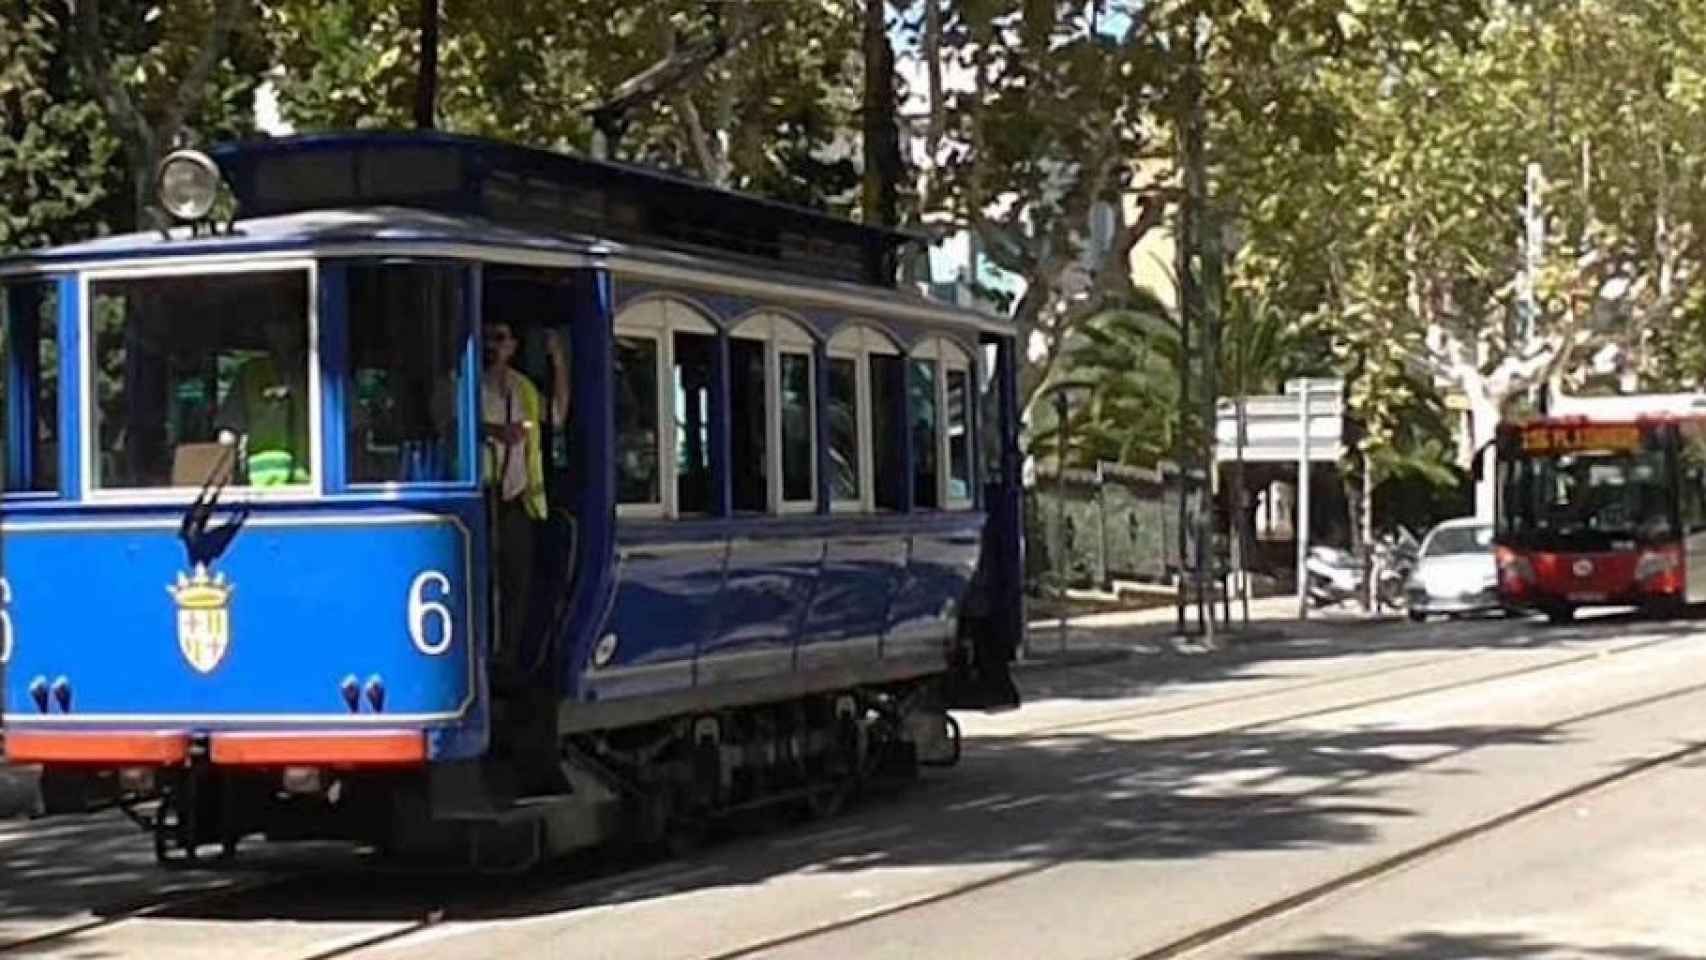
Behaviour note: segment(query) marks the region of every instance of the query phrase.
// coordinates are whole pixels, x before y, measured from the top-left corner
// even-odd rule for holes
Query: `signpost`
[[[1222,401],[1217,410],[1215,464],[1234,462],[1296,463],[1298,474],[1295,524],[1297,541],[1297,585],[1300,618],[1307,618],[1307,586],[1306,565],[1309,549],[1311,464],[1338,462],[1343,455],[1343,381],[1335,378],[1305,378],[1288,381],[1283,395],[1246,397],[1239,401]]]

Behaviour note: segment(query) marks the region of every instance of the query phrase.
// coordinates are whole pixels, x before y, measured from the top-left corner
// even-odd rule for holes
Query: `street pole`
[[[1242,378],[1236,401],[1237,422],[1236,427],[1236,464],[1233,496],[1236,502],[1236,512],[1234,548],[1237,552],[1237,559],[1235,564],[1241,601],[1244,627],[1248,627],[1250,618],[1249,609],[1250,597],[1247,553],[1249,545],[1246,538],[1248,518],[1245,467],[1245,457],[1247,410],[1245,391]]]
[[[1066,537],[1066,495],[1065,488],[1067,440],[1069,428],[1068,414],[1068,403],[1065,390],[1057,387],[1055,395],[1059,438],[1057,442],[1057,541],[1059,545],[1056,558],[1059,648],[1063,654],[1067,649],[1067,605],[1064,563],[1067,548]]]
[[[1299,605],[1299,620],[1306,620],[1308,615],[1307,573],[1306,566],[1309,549],[1309,505],[1310,465],[1309,435],[1310,429],[1310,382],[1305,378],[1301,383],[1299,402],[1299,436],[1297,501],[1294,513],[1297,545],[1297,594]]]

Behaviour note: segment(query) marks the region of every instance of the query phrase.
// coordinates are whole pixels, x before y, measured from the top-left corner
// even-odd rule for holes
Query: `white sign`
[[[1244,399],[1244,442],[1243,459],[1248,462],[1275,462],[1296,463],[1299,459],[1302,424],[1303,383],[1308,383],[1308,455],[1311,462],[1338,462],[1344,454],[1342,380],[1309,380],[1289,383],[1287,395],[1249,397]],[[1237,400],[1224,398],[1218,404],[1216,431],[1216,462],[1231,462],[1238,459],[1239,418]]]

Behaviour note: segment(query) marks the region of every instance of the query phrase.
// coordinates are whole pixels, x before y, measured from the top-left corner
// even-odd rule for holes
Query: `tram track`
[[[1385,695],[1205,730],[1206,736],[1238,733],[1459,690],[1644,650],[1697,635],[1687,629],[1667,631],[1615,646]],[[1029,878],[1077,861],[1077,856],[1041,861],[874,910],[701,958],[705,960],[736,960],[799,944]],[[507,903],[484,909],[443,905],[424,912],[421,919],[307,956],[298,960],[338,960],[402,942],[440,927],[447,920],[464,923],[489,923],[511,906]],[[1110,724],[1257,699],[1248,695],[1193,702],[1159,710],[1126,711],[1022,729],[1005,735],[1021,736],[1089,730]],[[1261,693],[1263,697],[1382,676],[1422,667],[1483,657],[1496,651],[1482,650],[1315,680]],[[1535,729],[1543,733],[1706,691],[1705,682],[1576,714]],[[1310,799],[1392,773],[1387,771],[1336,778],[1307,791],[1250,801],[1241,811],[1258,814],[1268,805]],[[652,868],[643,869],[594,879],[552,891],[555,901],[593,899],[597,892],[631,882]],[[1495,742],[1489,738],[1404,767],[1412,771],[1460,757]],[[1513,822],[1599,787],[1598,779],[1568,795],[1548,798],[1543,807],[1523,808],[1499,823]],[[1324,885],[1310,897],[1280,910],[1297,909],[1356,881],[1340,878],[1343,882]],[[1145,835],[1095,849],[1093,855],[1103,857],[1149,841]],[[1155,960],[1176,956],[1213,941],[1170,945],[1171,953],[1146,954],[1134,960]],[[1273,914],[1242,918],[1243,924],[1219,932],[1212,940],[1231,935]],[[1386,865],[1382,873],[1398,869],[1426,853],[1417,853]],[[1705,742],[1675,759],[1706,750]],[[1468,833],[1457,841],[1465,842],[1479,833]],[[1609,783],[1625,777],[1599,778]]]
[[[1607,774],[1582,780],[1459,829],[1406,848],[1188,934],[1152,949],[1131,955],[1130,960],[1171,960],[1211,945],[1267,921],[1287,915],[1348,888],[1372,882],[1423,859],[1460,847],[1482,836],[1646,774],[1706,754],[1706,741],[1692,741],[1677,749],[1645,757]],[[1029,879],[1089,858],[1104,860],[1153,841],[1151,834],[1143,833],[1035,862],[896,903],[730,949],[700,956],[700,960],[738,960],[805,943]],[[1705,693],[1706,681],[1672,689],[1581,712],[1532,729],[1537,734],[1556,733],[1573,726]],[[1391,769],[1337,777],[1303,791],[1259,797],[1228,808],[1228,814],[1257,815],[1280,805],[1325,798],[1366,781],[1392,776]],[[1490,736],[1403,766],[1404,772],[1413,772],[1464,757],[1498,742]]]
[[[64,942],[154,915],[225,897],[258,891],[276,885],[281,878],[265,877],[235,880],[152,898],[134,907],[104,910],[90,918],[0,942],[0,955],[10,955],[25,952],[33,953],[57,943]]]
[[[1238,734],[1508,680],[1644,650],[1697,635],[1693,630],[1672,630],[1613,646],[1410,689],[1202,730],[1204,736]],[[1528,645],[1512,644],[1317,678],[1253,693],[1202,699],[1175,705],[1109,712],[1003,732],[1003,736],[1024,737],[1090,731],[1106,726],[1251,702],[1487,657]],[[35,950],[169,911],[177,911],[206,901],[256,893],[314,876],[311,871],[259,877],[178,893],[74,923],[0,943],[0,956]],[[1070,861],[1045,861],[875,911],[710,957],[705,960],[730,960],[816,938],[1032,876]],[[299,960],[335,960],[411,938],[441,925],[448,917],[460,921],[479,921],[498,908],[446,902],[421,908],[414,919],[401,921],[394,927],[352,936],[350,940],[302,956]],[[601,890],[628,884],[658,867],[652,864],[589,879],[552,891],[559,897],[583,891],[589,898]],[[1585,721],[1593,713],[1560,720],[1557,727]],[[1705,684],[1666,694],[1665,698],[1706,689]],[[1337,789],[1352,781],[1334,781],[1318,789]],[[1613,709],[1634,709],[1645,703],[1634,702]],[[1286,799],[1309,798],[1313,790]]]

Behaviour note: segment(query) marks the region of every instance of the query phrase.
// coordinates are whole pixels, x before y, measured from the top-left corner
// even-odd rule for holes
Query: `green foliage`
[[[590,153],[596,130],[588,111],[608,100],[622,85],[682,47],[712,42],[717,35],[752,35],[752,39],[716,61],[681,93],[637,105],[626,118],[619,158],[698,174],[725,185],[811,206],[847,212],[853,202],[859,174],[849,151],[836,152],[838,137],[854,127],[859,74],[857,17],[842,4],[821,0],[747,8],[674,0],[640,5],[604,0],[565,4],[445,0],[441,14],[438,125],[443,130]],[[420,5],[412,0],[282,0],[267,7],[266,22],[281,68],[277,81],[283,117],[297,129],[408,128],[413,125]],[[737,22],[754,14],[768,19],[756,25]]]
[[[74,85],[54,22],[42,11],[10,5],[0,8],[0,47],[11,54],[0,61],[0,180],[0,252],[70,241],[98,231],[102,225],[100,205],[109,190],[105,171],[117,147],[97,106]]]

